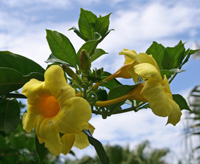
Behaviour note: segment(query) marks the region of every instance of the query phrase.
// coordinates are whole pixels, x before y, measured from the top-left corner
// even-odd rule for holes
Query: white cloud
[[[199,26],[198,21],[200,13],[199,10],[194,10],[194,8],[185,6],[176,2],[173,6],[162,4],[157,1],[154,4],[154,0],[153,2],[148,4],[141,7],[138,6],[134,3],[130,3],[125,11],[123,7],[113,13],[111,16],[111,28],[115,29],[115,31],[111,31],[110,33],[100,46],[111,54],[102,57],[101,62],[97,62],[94,64],[101,67],[103,62],[106,70],[113,72],[117,70],[122,64],[124,60],[123,57],[117,54],[124,48],[133,49],[137,52],[144,52],[151,44],[154,40],[166,46],[173,46],[175,45],[186,36],[188,37],[193,36],[194,29],[197,29]],[[107,62],[114,63],[109,65],[105,64]],[[182,34],[183,38],[177,38],[177,36],[181,36]],[[185,42],[190,40],[182,40]]]
[[[61,8],[71,5],[71,4],[70,0],[33,0],[29,1],[15,0],[2,0],[1,3],[10,7],[24,7],[31,6],[33,7],[39,5],[46,5],[42,7],[46,7],[50,8],[48,7],[55,8]]]

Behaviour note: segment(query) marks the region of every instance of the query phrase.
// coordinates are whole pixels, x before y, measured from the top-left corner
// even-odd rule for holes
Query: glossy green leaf
[[[114,87],[111,91],[110,89],[110,92],[108,94],[108,99],[113,99],[124,95],[128,93],[133,90],[136,86],[137,85],[121,85],[119,86]]]
[[[35,62],[23,56],[16,54],[13,53],[8,51],[0,51],[0,67],[5,67],[10,68],[16,70],[22,74],[23,75],[27,75],[33,72],[37,72],[43,74],[45,71],[42,67]]]
[[[177,68],[178,69],[170,69],[172,70],[163,69],[160,71],[163,78],[165,74],[167,78],[168,78],[172,77],[170,76],[176,73],[180,73],[185,71],[186,70],[182,70]]]
[[[10,100],[3,98],[0,101],[0,129],[1,131],[10,132],[14,131],[17,127],[19,123],[20,119],[20,108],[18,103],[17,100],[14,99]]]
[[[55,56],[59,59],[64,61],[70,64],[71,66],[76,67],[77,62],[76,59],[76,53],[74,48],[72,44],[68,38],[64,35],[56,31],[46,30],[47,34],[46,38],[47,38],[48,43],[51,50],[54,55]]]
[[[188,62],[189,59],[191,55],[195,53],[200,50],[200,49],[195,50],[187,49],[185,52],[184,57],[185,55],[185,58],[181,64],[181,68],[186,62]]]
[[[89,130],[84,130],[82,131],[86,134],[91,145],[93,145],[101,162],[103,164],[109,164],[109,159],[101,143],[102,142],[100,142],[92,136],[92,135]]]
[[[37,72],[33,72],[27,75],[23,75],[19,72],[14,69],[4,67],[0,67],[0,95],[7,94],[10,92],[20,89],[24,84],[30,80],[30,79],[35,78],[39,80],[43,80],[44,78],[43,74]]]
[[[109,28],[109,22],[110,24],[109,20],[111,13],[107,15],[102,17],[101,16],[96,19],[95,27],[95,31],[99,33],[103,38],[105,37],[107,32]]]
[[[150,55],[151,54],[157,62],[159,66],[159,68],[165,70],[180,69],[188,60],[191,55],[192,54],[196,52],[196,50],[192,50],[188,49],[189,50],[185,51],[184,42],[183,44],[181,40],[176,46],[172,47],[166,47],[166,48],[161,44],[156,43],[158,42],[153,42],[153,44],[147,49],[146,53]]]
[[[165,52],[165,56],[163,62],[163,69],[168,69],[179,68],[185,56],[185,50],[184,45],[181,40],[175,47],[167,47]]]
[[[98,41],[94,40],[90,40],[92,41],[88,41],[82,45],[82,46],[79,50],[77,54],[79,57],[80,55],[80,53],[83,49],[86,50],[90,57],[92,55],[98,43]]]
[[[40,144],[38,139],[36,135],[35,137],[35,146],[37,154],[39,158],[39,164],[42,164],[44,161],[48,153],[48,151],[45,147],[45,146],[44,142],[43,144]]]
[[[95,29],[95,25],[97,17],[97,16],[90,11],[85,10],[81,8],[80,16],[79,19],[78,23],[80,31],[84,37],[85,42],[86,41],[95,39],[94,38]]]
[[[186,101],[183,97],[184,96],[182,96],[179,94],[173,94],[173,98],[175,102],[179,105],[180,109],[183,110],[183,109],[191,111],[191,110]]]
[[[103,101],[107,100],[107,94],[106,90],[102,89],[98,89],[96,93],[98,98],[98,100]]]
[[[122,85],[118,80],[114,79],[113,79],[111,80],[110,80],[106,82],[105,82],[101,85],[104,86],[109,89],[113,89],[112,88],[117,86]],[[104,72],[103,75],[104,79],[109,76],[112,75],[108,72]]]
[[[92,55],[90,61],[91,59],[91,63],[92,62],[101,56],[105,54],[107,54],[107,52],[106,52],[102,49],[96,49],[94,53]]]
[[[66,64],[68,65],[68,63],[58,58],[53,54],[51,54],[47,60],[44,62],[49,63],[53,63]]]
[[[73,30],[81,39],[85,40],[84,36],[83,35],[76,27],[73,27],[68,30]]]
[[[163,66],[162,65],[165,53],[165,48],[162,44],[158,44],[158,43],[154,41],[151,46],[147,49],[146,53],[153,56],[153,57],[156,61],[160,69],[163,69]]]
[[[17,71],[13,69],[1,67],[0,70],[0,95],[6,94],[10,92],[18,89],[22,87],[24,83],[23,75]]]
[[[133,86],[129,85],[121,85],[116,87],[113,88],[113,90],[112,88],[108,94],[108,100],[114,99],[122,96],[128,93],[134,89],[136,85]],[[121,102],[111,105],[107,106],[107,110],[108,108],[111,112],[112,111],[120,109],[120,106],[125,103],[123,102],[125,101]]]

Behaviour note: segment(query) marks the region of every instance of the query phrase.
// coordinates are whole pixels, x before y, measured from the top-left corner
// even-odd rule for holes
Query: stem
[[[21,98],[26,99],[27,97],[21,94],[10,93],[6,95],[4,95],[8,98]]]
[[[147,103],[145,102],[141,103],[139,106],[135,107],[131,107],[124,109],[120,110],[116,110],[112,112],[107,112],[108,114],[108,116],[115,114],[119,114],[128,112],[133,111],[133,110],[137,112],[139,109],[142,109],[141,105],[142,106]],[[92,113],[97,114],[102,114],[102,112],[98,111],[92,110]]]
[[[177,73],[176,73],[171,77],[173,78],[170,78],[169,82],[170,84],[175,77],[176,77]]]
[[[181,69],[184,63],[188,60],[190,56],[188,57],[186,56],[184,60],[180,66],[179,69]],[[178,73],[175,73],[169,81],[170,84],[174,78],[175,78]]]
[[[113,104],[127,100],[130,96],[127,94],[126,95],[113,99],[105,101],[97,101],[95,104],[95,106],[100,107],[108,106]]]

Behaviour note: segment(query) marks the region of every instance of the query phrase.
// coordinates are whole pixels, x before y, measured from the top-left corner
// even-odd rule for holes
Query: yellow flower
[[[40,143],[45,143],[45,145],[52,154],[57,155],[61,153],[66,154],[70,151],[71,147],[75,144],[75,146],[81,149],[87,147],[89,144],[87,137],[88,136],[84,136],[82,130],[85,129],[90,129],[92,132],[95,128],[87,122],[91,119],[91,109],[89,103],[84,99],[80,97],[75,97],[75,90],[67,83],[65,78],[64,73],[61,67],[57,65],[53,65],[47,69],[44,76],[45,80],[44,82],[32,79],[23,86],[22,92],[28,99],[28,107],[26,112],[23,117],[23,127],[26,132],[30,132],[33,128],[37,136]]]
[[[136,83],[139,76],[142,77],[145,82],[144,86],[141,91],[140,94],[148,101],[153,113],[159,116],[166,117],[168,116],[168,123],[175,125],[180,121],[181,113],[181,111],[179,107],[173,99],[172,95],[167,78],[164,75],[164,80],[162,77],[158,66],[157,63],[152,56],[153,55],[148,55],[145,53],[141,53],[136,56],[132,57],[133,61],[130,68],[127,70],[131,75],[135,83]],[[128,52],[124,53],[126,60],[127,62],[127,56]],[[122,52],[119,54],[123,54],[123,50]]]
[[[137,58],[137,53],[133,50],[123,49],[123,51],[119,52],[120,55],[124,55],[125,56],[125,60],[124,65],[127,64],[129,64],[135,61],[136,56]]]

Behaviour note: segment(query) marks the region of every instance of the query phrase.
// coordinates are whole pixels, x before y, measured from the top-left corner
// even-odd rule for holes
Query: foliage
[[[38,155],[37,154],[37,149],[35,149],[35,135],[33,132],[28,134],[22,129],[22,127],[21,123],[19,123],[15,130],[11,132],[2,132],[1,130],[0,139],[0,164],[4,164],[8,163],[11,164],[17,164],[24,163],[28,164],[35,163],[39,163],[40,159]],[[47,153],[45,157],[45,161],[42,163],[47,164],[55,164],[58,159],[59,158],[54,156],[49,153]]]
[[[155,149],[151,148],[150,143],[147,141],[145,141],[141,143],[133,150],[129,150],[131,149],[127,146],[128,147],[123,147],[119,145],[109,146],[111,145],[106,145],[105,148],[106,152],[108,155],[110,159],[110,164],[167,164],[164,159],[166,156],[170,151],[169,149],[164,149],[166,148],[160,149]],[[93,157],[85,156],[80,159],[74,160],[67,159],[65,163],[66,164],[100,164],[100,162],[97,156]]]
[[[98,46],[113,29],[109,29],[110,20],[109,19],[111,14],[104,16],[97,16],[90,11],[81,9],[78,24],[78,29],[75,27],[69,28],[77,34],[77,36],[84,40],[84,44],[76,51],[69,38],[63,34],[59,32],[47,29],[46,32],[46,38],[51,51],[52,52],[46,62],[49,64],[48,67],[53,64],[57,64],[61,66],[66,73],[66,78],[70,85],[75,89],[77,96],[83,97],[91,105],[92,113],[101,115],[104,119],[112,115],[132,111],[138,111],[149,106],[148,102],[143,102],[136,100],[130,100],[129,102],[130,108],[124,108],[127,98],[120,101],[115,101],[128,94],[133,90],[138,88],[144,81],[138,81],[138,83],[134,85],[122,85],[115,77],[111,80],[104,80],[110,77],[112,73],[104,71],[104,68],[99,68],[91,69],[92,63],[107,52],[99,47]],[[17,92],[20,88],[32,78],[43,81],[45,69],[35,62],[23,56],[7,51],[0,51],[0,59],[0,128],[1,136],[0,134],[1,146],[0,157],[5,161],[9,163],[21,161],[27,162],[36,161],[36,156],[35,149],[39,156],[40,163],[46,159],[46,155],[48,154],[44,145],[40,145],[36,138],[36,150],[33,142],[35,141],[33,134],[26,134],[21,129],[20,108],[19,104],[20,104],[19,98],[26,98],[25,96]],[[146,53],[153,56],[158,64],[162,76],[167,78],[170,82],[175,78],[177,74],[183,71],[182,67],[188,60],[191,55],[197,51],[188,49],[186,50],[182,41],[173,47],[166,47],[154,41],[147,50]],[[144,157],[143,151],[147,145],[145,143],[137,149],[137,152],[132,152],[128,150],[129,154],[133,154],[131,158],[123,156],[123,157],[118,156],[118,158],[130,160],[137,160],[133,157],[137,156],[141,160],[151,163],[151,160],[158,160],[168,152],[154,151],[149,156]],[[102,163],[109,163],[108,159],[100,142],[87,133],[85,133],[88,137],[90,143],[94,146],[97,151],[99,158]],[[184,98],[180,95],[173,95],[174,100],[179,106],[181,110],[185,109],[190,110]],[[111,104],[102,106],[95,105],[97,101],[108,102],[112,102]],[[123,152],[120,147],[115,147],[115,151]],[[12,141],[15,141],[6,148],[6,145]],[[112,154],[111,148],[107,148],[110,153]],[[90,158],[91,162],[94,159]]]

